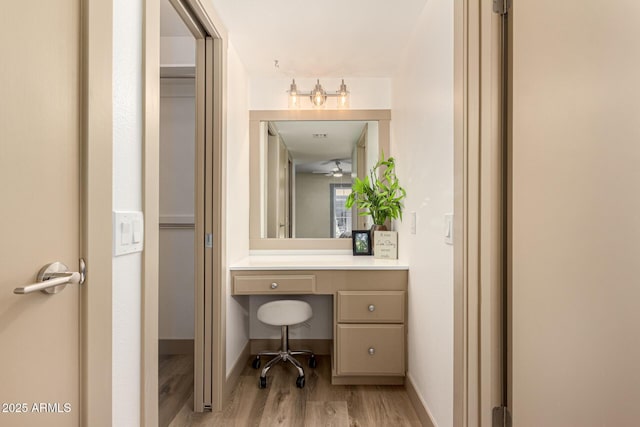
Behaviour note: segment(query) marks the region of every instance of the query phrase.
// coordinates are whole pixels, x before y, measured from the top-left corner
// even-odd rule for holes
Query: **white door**
[[[0,250],[0,426],[78,426],[80,417],[80,284],[69,284],[60,293],[49,295],[38,291],[28,294],[15,294],[14,289],[35,282],[37,272],[43,265],[56,261],[64,263],[73,271],[77,271],[80,254],[80,38],[80,3],[76,0],[30,2],[12,1],[3,2],[0,19]]]
[[[577,427],[602,426],[627,427],[640,425],[640,219],[640,3],[636,0],[591,1],[577,0],[519,0],[512,3],[513,106],[512,293],[512,369],[511,406],[514,426]]]

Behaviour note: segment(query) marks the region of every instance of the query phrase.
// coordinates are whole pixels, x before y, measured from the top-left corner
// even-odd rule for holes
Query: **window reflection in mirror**
[[[369,228],[368,217],[358,217],[356,209],[345,209],[346,198],[351,191],[351,185],[355,176],[363,178],[378,160],[378,121],[300,121],[290,120],[264,122],[260,123],[261,215],[261,238],[351,238],[351,230]]]

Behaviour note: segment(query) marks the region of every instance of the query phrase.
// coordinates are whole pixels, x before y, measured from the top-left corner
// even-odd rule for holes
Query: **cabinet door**
[[[337,375],[405,375],[405,369],[404,363],[405,357],[405,332],[404,325],[380,325],[338,324],[337,329],[337,345],[338,353],[336,358],[337,364]]]
[[[404,309],[405,291],[371,291],[367,292],[353,291],[342,291],[337,294],[338,302],[338,322],[343,323],[404,323],[405,313]]]

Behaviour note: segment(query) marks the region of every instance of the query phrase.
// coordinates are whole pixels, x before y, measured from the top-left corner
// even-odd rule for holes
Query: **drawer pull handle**
[[[371,304],[368,306],[368,310],[371,312],[374,312],[375,310],[375,305]]]
[[[272,282],[270,287],[272,288],[270,289],[276,289],[278,286],[278,284],[274,282]]]
[[[371,347],[368,350],[368,354],[372,356],[375,354],[375,348]]]

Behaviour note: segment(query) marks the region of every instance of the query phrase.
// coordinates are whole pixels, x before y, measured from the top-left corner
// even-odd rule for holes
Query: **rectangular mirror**
[[[389,153],[389,110],[299,110],[295,111],[250,111],[251,168],[250,249],[349,249],[351,245],[351,230],[371,227],[370,217],[359,217],[355,208],[346,209],[345,204],[354,177],[363,178],[377,161],[382,151]]]

